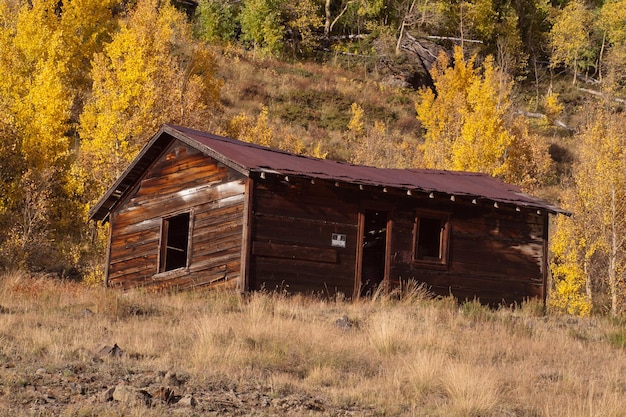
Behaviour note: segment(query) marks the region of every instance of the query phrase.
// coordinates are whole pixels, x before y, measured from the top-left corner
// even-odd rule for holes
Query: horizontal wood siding
[[[147,286],[154,288],[176,287],[182,289],[209,286],[235,286],[240,273],[243,204],[245,187],[243,176],[182,143],[176,142],[147,173],[131,196],[118,207],[111,218],[112,229],[110,262],[108,281],[109,285],[124,288]],[[191,241],[191,260],[188,268],[157,274],[162,218],[186,211],[192,212]]]
[[[356,256],[358,205],[358,197],[337,187],[299,182],[295,183],[263,181],[259,180],[254,191],[252,234],[253,243],[250,270],[250,289],[281,290],[328,295],[339,293],[351,297],[353,292]],[[333,233],[346,234],[346,248],[332,247],[331,242]]]
[[[544,227],[545,217],[530,211],[517,212],[511,209],[483,208],[469,204],[450,203],[444,205],[432,203],[427,200],[415,200],[414,203],[404,202],[398,204],[399,209],[395,210],[391,252],[396,255],[392,260],[392,283],[397,284],[402,280],[412,279],[426,284],[434,293],[445,296],[451,294],[461,299],[479,298],[486,303],[519,303],[530,297],[543,297],[544,255],[545,244]],[[412,257],[414,217],[417,208],[433,209],[450,213],[450,236],[448,264],[444,267],[437,265],[432,267],[414,262]]]

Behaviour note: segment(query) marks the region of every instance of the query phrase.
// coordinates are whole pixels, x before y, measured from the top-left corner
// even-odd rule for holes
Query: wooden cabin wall
[[[262,289],[330,295],[341,293],[348,297],[353,296],[357,245],[358,199],[350,191],[329,185],[312,184],[308,182],[296,182],[257,180],[254,192],[252,243],[252,252],[250,270],[250,290]],[[332,247],[331,242],[333,233],[346,234],[346,248]]]
[[[245,187],[245,178],[240,174],[180,142],[175,142],[150,169],[129,198],[112,213],[111,222],[110,262],[107,282],[111,286],[126,288],[145,286],[154,288],[176,287],[180,289],[212,285],[236,285],[240,273],[243,207]],[[170,271],[158,274],[159,249],[162,218],[187,211],[191,212],[191,258],[188,269]]]
[[[394,217],[391,252],[394,256],[391,270],[392,284],[397,284],[402,280],[412,279],[426,284],[433,293],[444,296],[453,295],[461,300],[479,298],[482,302],[492,304],[503,303],[520,303],[529,298],[535,297],[544,299],[544,280],[546,264],[545,256],[547,237],[547,214],[538,214],[533,211],[482,207],[469,204],[431,202],[426,199],[398,204]],[[448,264],[444,267],[428,267],[413,261],[412,252],[414,235],[414,221],[417,208],[433,209],[450,213],[450,225]]]

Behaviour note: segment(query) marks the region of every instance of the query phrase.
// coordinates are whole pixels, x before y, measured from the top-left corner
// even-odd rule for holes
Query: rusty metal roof
[[[248,176],[266,174],[301,177],[347,183],[366,186],[395,188],[414,193],[431,193],[473,198],[555,213],[569,213],[545,201],[523,193],[518,186],[504,183],[497,179],[485,174],[469,172],[417,169],[390,169],[356,165],[325,159],[320,159],[292,154],[287,152],[174,125],[164,125],[144,148],[118,180],[89,213],[89,219],[101,220],[106,218],[119,199],[141,176],[147,168],[174,139],[180,140]]]

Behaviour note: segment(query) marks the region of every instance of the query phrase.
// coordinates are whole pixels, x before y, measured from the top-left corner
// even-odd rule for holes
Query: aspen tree
[[[612,315],[617,315],[620,307],[620,291],[623,287],[626,269],[626,136],[623,127],[626,123],[626,117],[622,114],[611,114],[601,109],[594,113],[594,118],[582,132],[579,160],[575,167],[574,175],[577,197],[587,209],[588,216],[578,219],[587,227],[592,228],[595,233],[590,238],[590,245],[597,245],[606,257],[605,269],[610,298],[610,310]]]
[[[450,66],[450,60],[445,53],[440,54],[431,72],[434,81],[435,91],[429,88],[424,88],[419,91],[419,96],[416,106],[417,117],[425,131],[424,136],[425,142],[422,148],[424,155],[424,162],[427,168],[446,169],[452,169],[454,165],[451,150],[462,129],[463,119],[460,109],[466,106],[467,98],[467,91],[471,82],[478,76],[474,64],[474,58],[465,61],[462,49],[457,47],[454,52],[454,66]]]
[[[623,306],[624,298],[626,263],[626,136],[623,130],[626,119],[623,114],[616,114],[602,108],[591,111],[588,123],[577,137],[580,143],[579,154],[573,172],[573,187],[565,196],[565,206],[574,213],[571,218],[559,220],[552,246],[554,257],[552,268],[556,286],[551,297],[553,305],[569,311],[573,308],[579,313],[585,312],[585,303],[591,308],[596,309],[599,288],[607,288],[608,306],[611,315],[616,316]]]
[[[242,40],[251,43],[255,49],[265,53],[274,54],[278,54],[282,47],[283,34],[285,28],[282,19],[278,0],[245,0],[241,13],[240,19],[242,34]]]
[[[524,120],[511,114],[510,94],[513,84],[505,74],[498,70],[490,56],[486,58],[481,68],[475,67],[475,58],[465,59],[461,47],[456,47],[454,53],[454,65],[450,67],[448,57],[442,54],[431,72],[436,92],[426,88],[420,90],[416,106],[417,116],[424,130],[424,143],[420,150],[423,154],[423,161],[427,168],[461,170],[486,173],[528,187],[538,185],[548,178],[552,168],[550,163],[546,145],[541,144],[537,137],[530,134]]]
[[[599,29],[603,32],[603,42],[599,58],[600,72],[599,77],[603,83],[603,90],[613,94],[618,93],[623,95],[626,84],[623,75],[626,70],[626,0],[611,0],[604,3],[599,13],[598,22]]]
[[[34,0],[30,2],[0,2],[0,111],[2,117],[0,132],[3,151],[3,188],[9,192],[3,196],[2,222],[8,225],[0,239],[6,256],[21,266],[37,268],[51,267],[60,254],[79,228],[74,223],[75,205],[68,185],[73,143],[69,134],[73,127],[74,106],[79,88],[74,75],[78,70],[74,62],[79,41],[67,34],[71,32],[64,24],[63,12],[53,0]],[[80,21],[74,28],[81,26],[84,31],[90,30],[89,24]]]
[[[227,129],[223,133],[227,136],[235,138],[247,142],[258,144],[264,146],[271,146],[275,145],[275,134],[274,129],[270,126],[268,118],[268,108],[262,104],[259,114],[255,119],[242,113],[232,118],[229,123]]]
[[[597,246],[588,244],[590,240],[587,235],[592,229],[585,228],[583,223],[578,220],[578,216],[588,216],[577,210],[572,218],[560,216],[555,219],[555,231],[550,241],[550,249],[553,255],[550,265],[553,285],[549,296],[548,305],[553,308],[574,315],[586,316],[590,314],[593,308],[593,287],[589,271],[589,264]]]
[[[589,38],[592,25],[592,17],[582,0],[571,0],[558,16],[550,32],[550,44],[552,48],[551,67],[563,63],[572,69],[574,73],[572,83],[575,84],[577,79],[578,69],[581,64],[581,59],[590,47],[590,42]]]
[[[162,124],[167,122],[187,125],[198,128],[207,128],[211,114],[216,108],[219,95],[220,83],[214,78],[215,66],[213,55],[192,40],[190,27],[184,15],[168,3],[155,0],[139,0],[110,42],[105,45],[103,52],[95,55],[92,65],[93,89],[91,97],[86,104],[80,120],[81,151],[80,155],[81,177],[91,184],[89,200],[97,198],[125,168],[146,141]]]

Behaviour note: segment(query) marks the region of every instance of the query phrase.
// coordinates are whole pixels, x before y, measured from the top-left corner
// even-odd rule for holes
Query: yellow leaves
[[[501,175],[504,162],[504,153],[513,141],[511,136],[504,127],[504,115],[508,111],[509,103],[508,93],[510,89],[500,89],[499,78],[505,76],[496,72],[491,58],[487,58],[483,66],[483,77],[478,76],[468,85],[466,106],[459,108],[464,121],[460,136],[453,145],[453,169],[484,172],[494,175]]]
[[[221,83],[215,79],[215,59],[208,50],[198,46],[193,39],[185,15],[178,11],[169,3],[156,0],[140,0],[121,24],[119,30],[94,58],[92,64],[93,87],[91,97],[85,106],[80,118],[81,150],[81,162],[84,166],[85,174],[97,172],[98,185],[91,198],[96,198],[120,173],[128,161],[134,157],[149,135],[165,122],[183,124],[197,128],[206,128],[210,121],[211,112],[217,107]]]
[[[323,149],[321,142],[313,143],[306,143],[299,135],[288,128],[272,126],[269,120],[269,112],[267,107],[262,105],[259,113],[256,118],[241,113],[231,119],[226,130],[220,133],[226,136],[232,137],[246,142],[253,143],[263,146],[273,147],[293,153],[323,159],[327,158],[328,152]]]
[[[274,132],[268,122],[268,110],[266,106],[261,106],[261,110],[255,121],[251,118],[243,113],[240,114],[232,119],[229,124],[226,135],[233,137],[246,142],[255,143],[264,146],[271,146],[273,142]]]
[[[357,138],[363,135],[365,130],[364,123],[364,111],[360,105],[356,102],[351,104],[351,110],[352,116],[350,121],[348,124],[348,129],[352,134],[353,138]]]
[[[544,120],[545,123],[550,126],[554,124],[559,118],[564,111],[564,107],[563,103],[559,99],[558,93],[554,93],[550,90],[544,98],[543,102],[543,106],[546,116]]]
[[[57,16],[53,13],[55,2],[41,0],[32,2],[32,7],[23,3],[19,8],[11,9],[5,4],[0,12],[5,22],[12,21],[12,25],[6,24],[0,27],[0,54],[2,58],[0,73],[0,92],[7,107],[14,116],[13,123],[19,127],[20,136],[11,140],[19,140],[23,159],[29,168],[41,170],[64,163],[69,151],[69,139],[66,135],[74,96],[71,86],[67,84],[68,60]]]
[[[507,152],[514,140],[504,124],[505,116],[509,110],[511,83],[503,74],[495,68],[492,58],[488,57],[482,66],[482,75],[474,65],[474,59],[465,60],[461,48],[455,48],[455,62],[453,67],[447,67],[449,60],[445,55],[440,56],[432,72],[437,94],[427,89],[421,89],[416,107],[417,116],[425,129],[424,160],[428,168],[477,171],[500,176],[504,176]]]
[[[626,0],[607,0],[600,10],[599,19],[599,23],[602,29],[606,32],[609,42],[613,44],[626,44]]]
[[[524,119],[517,117],[512,122],[508,129],[511,135],[512,140],[506,152],[507,158],[501,168],[502,173],[500,177],[507,182],[516,183],[526,190],[531,190],[548,182],[554,174],[554,164],[548,150],[549,146],[543,139],[535,134],[530,133],[527,125]]]
[[[551,265],[551,270],[554,283],[554,287],[550,295],[549,304],[552,307],[569,314],[585,316],[590,314],[592,306],[586,295],[587,277],[583,268],[584,260],[581,256],[580,247],[576,245],[580,231],[573,219],[561,216],[556,219],[557,228],[551,240],[550,247],[553,254],[553,259]]]
[[[588,285],[594,278],[602,286],[609,289],[611,296],[611,313],[617,314],[617,292],[624,280],[622,272],[626,266],[626,162],[626,134],[623,130],[626,117],[621,114],[613,114],[598,108],[590,116],[590,121],[577,138],[579,142],[579,151],[578,160],[574,167],[574,187],[569,198],[570,209],[575,213],[571,219],[559,221],[552,247],[555,255],[553,265],[556,281],[555,292],[563,299],[577,288],[581,270]]]
[[[549,34],[552,49],[551,62],[552,67],[562,62],[574,70],[574,75],[573,82],[576,83],[576,76],[578,69],[579,61],[586,49],[590,48],[589,34],[592,26],[592,17],[591,13],[586,7],[582,0],[571,0],[561,12],[557,18]]]

